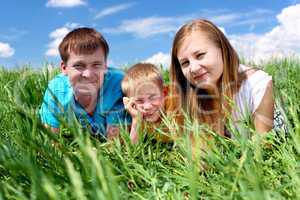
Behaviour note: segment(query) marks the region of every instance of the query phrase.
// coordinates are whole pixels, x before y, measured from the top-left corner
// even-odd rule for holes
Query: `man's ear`
[[[61,72],[66,75],[67,73],[67,67],[64,61],[61,61],[60,66]]]
[[[105,67],[104,74],[106,74],[108,70],[108,64],[106,60],[105,63]]]

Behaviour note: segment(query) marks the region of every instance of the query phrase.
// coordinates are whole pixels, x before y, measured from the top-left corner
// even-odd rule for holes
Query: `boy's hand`
[[[123,97],[123,103],[125,108],[129,113],[131,115],[132,119],[137,119],[139,115],[139,113],[137,109],[134,101],[133,98],[125,97]]]

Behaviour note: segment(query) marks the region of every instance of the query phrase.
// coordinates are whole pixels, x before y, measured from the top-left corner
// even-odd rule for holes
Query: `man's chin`
[[[76,94],[85,95],[90,95],[97,94],[99,89],[98,85],[88,84],[90,85],[76,85],[78,86],[74,88],[74,90]]]
[[[77,89],[75,92],[76,96],[92,96],[92,94],[93,92],[89,90],[81,89]]]

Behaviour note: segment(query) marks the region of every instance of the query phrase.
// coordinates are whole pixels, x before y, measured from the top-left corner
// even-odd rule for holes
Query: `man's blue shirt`
[[[61,74],[57,75],[54,79],[50,81],[44,96],[43,102],[39,111],[42,122],[54,128],[59,128],[60,124],[60,119],[64,119],[67,123],[73,123],[74,114],[82,126],[90,129],[95,134],[101,134],[105,136],[107,125],[117,125],[131,121],[125,111],[122,99],[123,96],[121,88],[121,84],[124,74],[120,70],[109,68],[104,77],[103,85],[99,91],[98,98],[94,114],[90,116],[75,99],[73,94],[73,89],[70,83],[68,76]]]

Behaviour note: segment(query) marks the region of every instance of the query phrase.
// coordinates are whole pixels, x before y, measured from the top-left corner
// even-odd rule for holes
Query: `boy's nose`
[[[152,108],[152,104],[149,102],[145,102],[143,106],[144,111],[145,110],[148,110]]]

